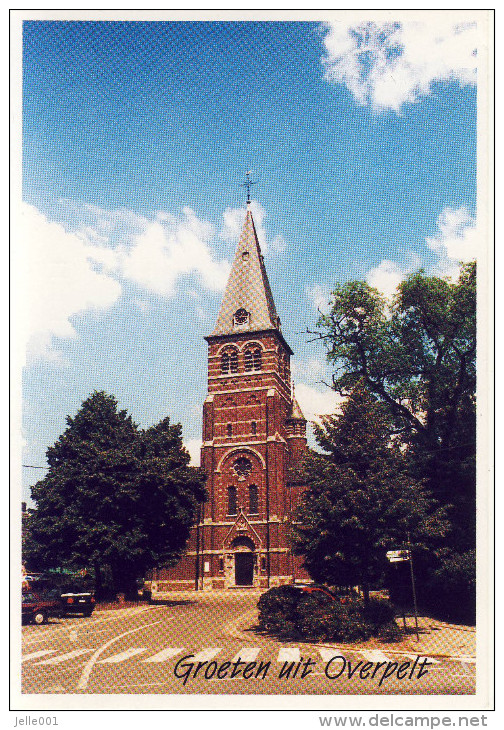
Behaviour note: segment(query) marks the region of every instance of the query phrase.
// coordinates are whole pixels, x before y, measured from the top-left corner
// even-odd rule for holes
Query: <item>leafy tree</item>
[[[400,438],[405,445],[417,478],[423,478],[441,504],[451,506],[452,546],[462,552],[473,548],[475,540],[475,473],[476,295],[476,267],[473,263],[463,266],[457,282],[427,276],[421,271],[412,275],[399,285],[390,312],[382,295],[364,282],[354,281],[336,287],[333,293],[330,313],[319,318],[317,334],[326,343],[329,361],[334,365],[333,388],[346,395],[359,381],[386,406],[391,416],[390,432]]]
[[[383,575],[386,564],[386,551],[403,545],[409,531],[417,548],[440,541],[448,529],[444,510],[438,508],[422,482],[411,477],[406,460],[397,442],[391,441],[389,417],[386,408],[372,396],[362,382],[356,385],[342,407],[341,415],[325,416],[321,426],[315,426],[315,438],[324,453],[310,452],[303,467],[303,480],[307,486],[298,513],[293,535],[295,552],[303,556],[308,571],[314,579],[334,585],[361,585],[368,601],[369,587]]]
[[[199,503],[205,499],[204,476],[200,470],[189,467],[189,455],[183,446],[180,425],[171,425],[168,418],[146,430],[139,430],[125,410],[118,410],[115,398],[102,392],[94,392],[84,403],[74,418],[67,417],[67,429],[47,453],[49,468],[47,476],[32,488],[32,495],[37,507],[30,520],[30,544],[27,551],[30,564],[45,567],[70,566],[75,568],[93,566],[99,589],[104,568],[111,571],[115,589],[131,594],[135,592],[135,581],[149,568],[176,560],[184,549]]]

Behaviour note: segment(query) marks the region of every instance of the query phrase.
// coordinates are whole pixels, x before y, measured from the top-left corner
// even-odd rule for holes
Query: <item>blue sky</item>
[[[429,272],[456,277],[459,261],[474,258],[483,245],[476,219],[476,76],[478,28],[470,18],[440,12],[434,25],[423,13],[395,23],[346,17],[330,23],[284,22],[25,22],[23,32],[23,195],[19,228],[26,302],[18,326],[26,353],[23,388],[23,465],[44,466],[46,450],[65,428],[65,420],[94,389],[107,390],[145,428],[167,415],[181,424],[190,453],[197,454],[206,378],[206,335],[212,330],[244,214],[245,193],[241,185],[246,170],[254,169],[253,211],[285,337],[295,351],[294,368],[297,395],[308,417],[335,409],[336,397],[320,382],[330,378],[322,349],[306,335],[335,282],[364,278],[388,295],[406,274],[422,266]],[[23,499],[44,470],[23,469]]]

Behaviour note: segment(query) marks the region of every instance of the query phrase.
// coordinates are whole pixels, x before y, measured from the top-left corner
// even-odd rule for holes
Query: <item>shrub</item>
[[[364,620],[375,629],[378,630],[382,627],[394,621],[395,610],[392,604],[387,600],[375,598],[372,598],[367,605],[363,605],[362,612]]]
[[[394,609],[388,601],[374,599],[366,606],[362,600],[348,600],[344,603],[321,592],[305,593],[291,585],[272,589],[261,596],[259,603],[259,623],[262,628],[282,638],[316,641],[341,641],[352,642],[366,639],[373,635],[378,636],[396,637],[400,632],[394,621]]]
[[[471,624],[475,624],[476,604],[476,560],[475,551],[470,551],[462,554],[453,553],[443,559],[432,575],[426,587],[426,592],[429,604],[439,616],[450,620],[467,622]]]
[[[346,613],[344,608],[340,603],[321,593],[315,593],[313,594],[302,594],[302,595],[297,605],[296,626],[299,633],[304,639],[315,641],[322,641],[331,639],[336,628],[346,621]]]
[[[292,585],[285,585],[273,588],[261,596],[258,603],[259,615],[259,624],[261,628],[277,635],[281,638],[296,638],[297,631],[296,626],[297,605],[301,597],[302,593]]]

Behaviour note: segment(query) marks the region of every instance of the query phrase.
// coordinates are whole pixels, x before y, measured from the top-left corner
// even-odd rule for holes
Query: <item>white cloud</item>
[[[184,445],[190,455],[191,459],[190,465],[194,466],[200,466],[201,449],[202,443],[201,439],[189,439],[184,441]]]
[[[184,212],[185,218],[172,228],[167,228],[159,222],[151,222],[142,234],[136,237],[130,250],[121,254],[119,264],[121,273],[130,280],[147,289],[163,296],[173,296],[180,275],[195,273],[204,287],[212,291],[221,291],[226,285],[230,267],[227,260],[216,261],[206,239],[212,236],[212,230],[209,224],[198,219],[191,209],[185,208]]]
[[[106,309],[116,302],[121,293],[121,286],[117,281],[94,270],[92,261],[95,248],[85,244],[77,234],[66,232],[60,224],[48,221],[34,206],[22,202],[15,222],[15,240],[13,248],[13,273],[16,326],[18,341],[23,353],[61,362],[61,357],[52,347],[53,337],[68,338],[76,337],[76,332],[69,318],[80,312]]]
[[[163,296],[171,297],[175,295],[177,284],[181,276],[194,274],[198,277],[200,285],[211,291],[220,291],[225,287],[230,267],[228,260],[216,260],[211,248],[210,242],[214,235],[214,229],[209,222],[199,218],[191,208],[184,206],[181,216],[177,217],[165,211],[159,211],[149,217],[138,214],[125,208],[107,210],[98,206],[62,199],[61,204],[69,226],[90,248],[89,255],[102,271],[130,280],[147,290]]]
[[[325,67],[324,78],[329,82],[346,85],[359,105],[369,105],[376,111],[391,109],[398,113],[404,104],[415,103],[422,97],[431,94],[433,82],[455,81],[460,85],[476,84],[477,62],[476,50],[477,28],[476,23],[454,23],[439,13],[435,19],[423,22],[386,23],[364,22],[353,24],[334,22],[325,25],[324,43],[326,54],[322,60]]]
[[[466,207],[462,206],[456,209],[446,207],[439,216],[437,222],[438,231],[434,236],[426,239],[427,246],[438,255],[439,259],[435,273],[453,276],[457,274],[459,269],[458,262],[466,262],[477,259],[479,250],[484,244],[477,226],[476,218],[470,213]]]
[[[337,393],[326,387],[322,390],[299,382],[295,387],[295,396],[307,421],[320,421],[320,416],[325,415],[334,414],[345,399]]]
[[[265,210],[258,201],[253,200],[251,203],[251,210],[262,253],[265,254],[269,252],[270,254],[281,253],[285,251],[287,244],[282,235],[278,235],[269,241],[264,225],[264,221],[267,215]],[[224,240],[237,243],[240,237],[246,213],[246,208],[233,208],[227,207],[223,214],[223,225],[220,235]]]
[[[464,205],[456,209],[448,207],[444,208],[437,219],[437,230],[434,235],[425,239],[426,245],[436,256],[435,260],[430,262],[430,266],[423,266],[430,274],[438,276],[446,276],[456,279],[460,272],[460,262],[466,262],[477,259],[479,250],[484,243],[475,218]],[[402,268],[398,263],[388,259],[383,259],[378,266],[369,271],[366,277],[367,282],[387,296],[391,298],[400,282],[409,274],[421,266],[421,258],[415,255],[410,255],[410,263]]]
[[[331,293],[329,289],[316,284],[306,289],[306,293],[314,308],[323,314],[327,314],[330,308],[329,304],[331,299]]]
[[[62,216],[70,229],[74,231],[88,243],[95,244],[105,244],[120,240],[123,245],[129,243],[132,237],[142,232],[150,222],[148,218],[123,207],[110,210],[91,204],[74,201],[70,199],[63,198],[58,201],[61,207]],[[158,215],[165,220],[170,215],[161,211]]]
[[[394,295],[399,284],[405,277],[408,272],[400,268],[396,262],[384,258],[378,266],[368,272],[366,279],[369,285],[376,288],[387,297],[390,298]]]

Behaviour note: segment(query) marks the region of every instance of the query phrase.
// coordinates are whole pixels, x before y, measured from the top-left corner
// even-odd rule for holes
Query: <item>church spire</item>
[[[280,330],[280,321],[276,311],[254,223],[249,200],[246,215],[240,239],[219,312],[216,325],[212,335],[224,335],[273,329]]]

